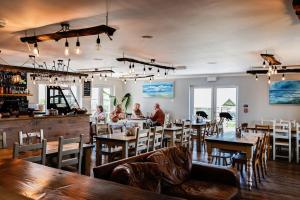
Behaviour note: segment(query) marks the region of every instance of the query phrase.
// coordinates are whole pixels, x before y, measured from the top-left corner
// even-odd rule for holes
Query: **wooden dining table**
[[[82,169],[81,173],[88,176],[90,175],[91,164],[91,160],[92,150],[94,146],[95,145],[89,144],[83,144],[83,154],[82,165]],[[47,146],[46,153],[47,158],[54,157],[56,157],[58,154],[58,141],[49,141],[51,142],[47,142]],[[13,149],[9,149],[11,148],[7,149],[0,149],[0,160],[8,160],[14,158],[12,157],[13,153]],[[69,150],[73,149],[78,148],[78,144],[74,143],[75,144],[70,144],[64,145],[64,150]],[[26,157],[26,156],[27,155],[23,156]]]
[[[89,177],[49,167],[34,163],[33,163],[18,159],[16,160],[4,161],[0,159],[0,199],[22,200],[25,199],[62,200],[85,200],[83,199],[94,200],[105,199],[116,200],[151,199],[155,200],[180,199],[173,197],[159,194],[109,181]]]
[[[176,146],[176,136],[182,131],[182,127],[178,126],[174,126],[170,127],[165,127],[164,130],[164,135],[166,135],[170,137],[170,146]]]
[[[127,133],[122,133],[106,134],[98,136],[95,137],[96,141],[96,165],[102,165],[102,151],[103,145],[112,146],[121,146],[122,148],[122,158],[128,158],[129,143],[135,142],[136,141],[136,137],[135,135],[129,136],[125,134]]]
[[[231,151],[242,152],[246,154],[247,162],[247,186],[250,191],[252,188],[252,163],[253,155],[257,140],[261,135],[259,134],[243,133],[243,137],[237,137],[235,132],[234,131],[232,132],[225,132],[221,134],[214,136],[207,137],[206,139],[208,159],[208,162],[211,163],[212,159],[212,152],[214,148],[227,150]]]

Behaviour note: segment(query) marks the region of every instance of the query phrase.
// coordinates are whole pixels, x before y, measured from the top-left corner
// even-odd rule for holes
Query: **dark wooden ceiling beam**
[[[117,58],[116,60],[120,62],[123,62],[136,63],[144,65],[151,66],[158,68],[169,70],[173,70],[177,69],[175,67],[171,67],[157,64],[149,62],[140,61],[135,59],[123,57],[124,58]]]
[[[67,76],[65,75],[80,77],[87,77],[88,75],[84,73],[72,72],[62,71],[52,70],[40,68],[25,67],[19,66],[4,65],[0,64],[0,71],[20,72],[34,73],[38,73],[49,74],[55,76]]]
[[[35,36],[25,37],[20,38],[20,39],[22,42],[26,42],[32,44],[36,43],[37,42],[42,42],[52,40],[58,41],[61,39],[66,38],[86,36],[102,34],[106,34],[109,36],[113,36],[113,35],[116,30],[116,29],[113,28],[105,25],[102,25],[98,26],[88,28],[78,29],[58,32],[54,33],[44,34]]]
[[[267,62],[269,63],[267,64],[276,65],[281,65],[281,62],[278,61],[274,56],[275,55],[269,54],[261,54],[261,57]]]
[[[278,69],[277,71],[279,74],[286,73],[284,74],[289,73],[300,73],[300,68],[294,68],[292,69]],[[245,72],[248,74],[254,74],[252,75],[259,74],[267,74],[268,72],[268,70],[249,70]]]

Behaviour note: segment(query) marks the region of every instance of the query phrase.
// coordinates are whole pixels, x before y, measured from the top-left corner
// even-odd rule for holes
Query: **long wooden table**
[[[84,144],[83,147],[83,152],[82,167],[82,171],[81,173],[88,176],[90,175],[91,163],[91,156],[94,145],[88,144]],[[53,157],[57,156],[58,152],[58,141],[53,141],[51,142],[47,142],[47,147],[46,156],[49,157]],[[12,149],[0,149],[0,160],[7,160],[12,159],[13,151]],[[69,145],[64,145],[64,150],[68,150],[76,148],[78,148],[78,144],[67,144]]]
[[[103,144],[105,144],[109,146],[121,146],[122,148],[122,158],[128,158],[128,155],[129,143],[133,142],[136,140],[136,136],[128,136],[124,133],[116,133],[112,134],[107,134],[94,137],[96,138],[96,164],[97,166],[102,164],[102,148]]]
[[[157,200],[178,199],[176,198],[155,193],[124,185],[100,179],[93,178],[57,169],[51,168],[22,160],[13,160],[5,162],[0,160],[0,199],[11,199],[15,200],[32,199],[55,200],[85,200],[83,199],[94,200],[104,199],[117,200],[150,199]]]
[[[236,137],[236,136],[235,132],[225,132],[225,133],[217,135],[218,136],[213,136],[206,138],[208,161],[210,163],[212,158],[212,156],[211,158],[213,148],[215,148],[233,151],[242,152],[246,153],[247,163],[247,185],[249,190],[251,190],[252,186],[252,165],[253,153],[257,140],[257,138],[261,135],[257,134],[245,134],[240,138]]]

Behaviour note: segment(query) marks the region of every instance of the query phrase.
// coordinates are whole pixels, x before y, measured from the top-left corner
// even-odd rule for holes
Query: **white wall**
[[[133,102],[140,102],[144,113],[151,112],[153,108],[153,104],[156,102],[160,103],[163,109],[171,114],[172,118],[189,118],[189,94],[190,86],[210,87],[223,86],[238,86],[238,115],[239,123],[244,122],[250,122],[260,120],[261,118],[270,119],[294,119],[300,121],[300,106],[296,105],[270,105],[268,97],[268,85],[266,77],[260,77],[257,82],[253,76],[225,76],[221,77],[218,77],[216,82],[207,82],[205,77],[197,78],[188,78],[172,80],[166,80],[175,82],[175,99],[146,98],[142,97],[142,87],[143,81],[139,81],[135,84],[132,80],[125,85],[125,92],[130,92],[132,95]],[[243,113],[243,104],[248,104],[249,108],[249,113]],[[292,75],[288,75],[286,79],[300,79],[300,76]],[[279,81],[280,76],[276,77]]]

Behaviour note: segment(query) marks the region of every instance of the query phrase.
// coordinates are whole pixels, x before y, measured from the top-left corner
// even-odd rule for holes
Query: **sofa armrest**
[[[191,177],[192,179],[203,180],[207,181],[223,183],[223,184],[230,185],[240,188],[240,176],[238,172],[234,169],[225,167],[217,166],[210,164],[197,162],[193,162],[191,173]]]

